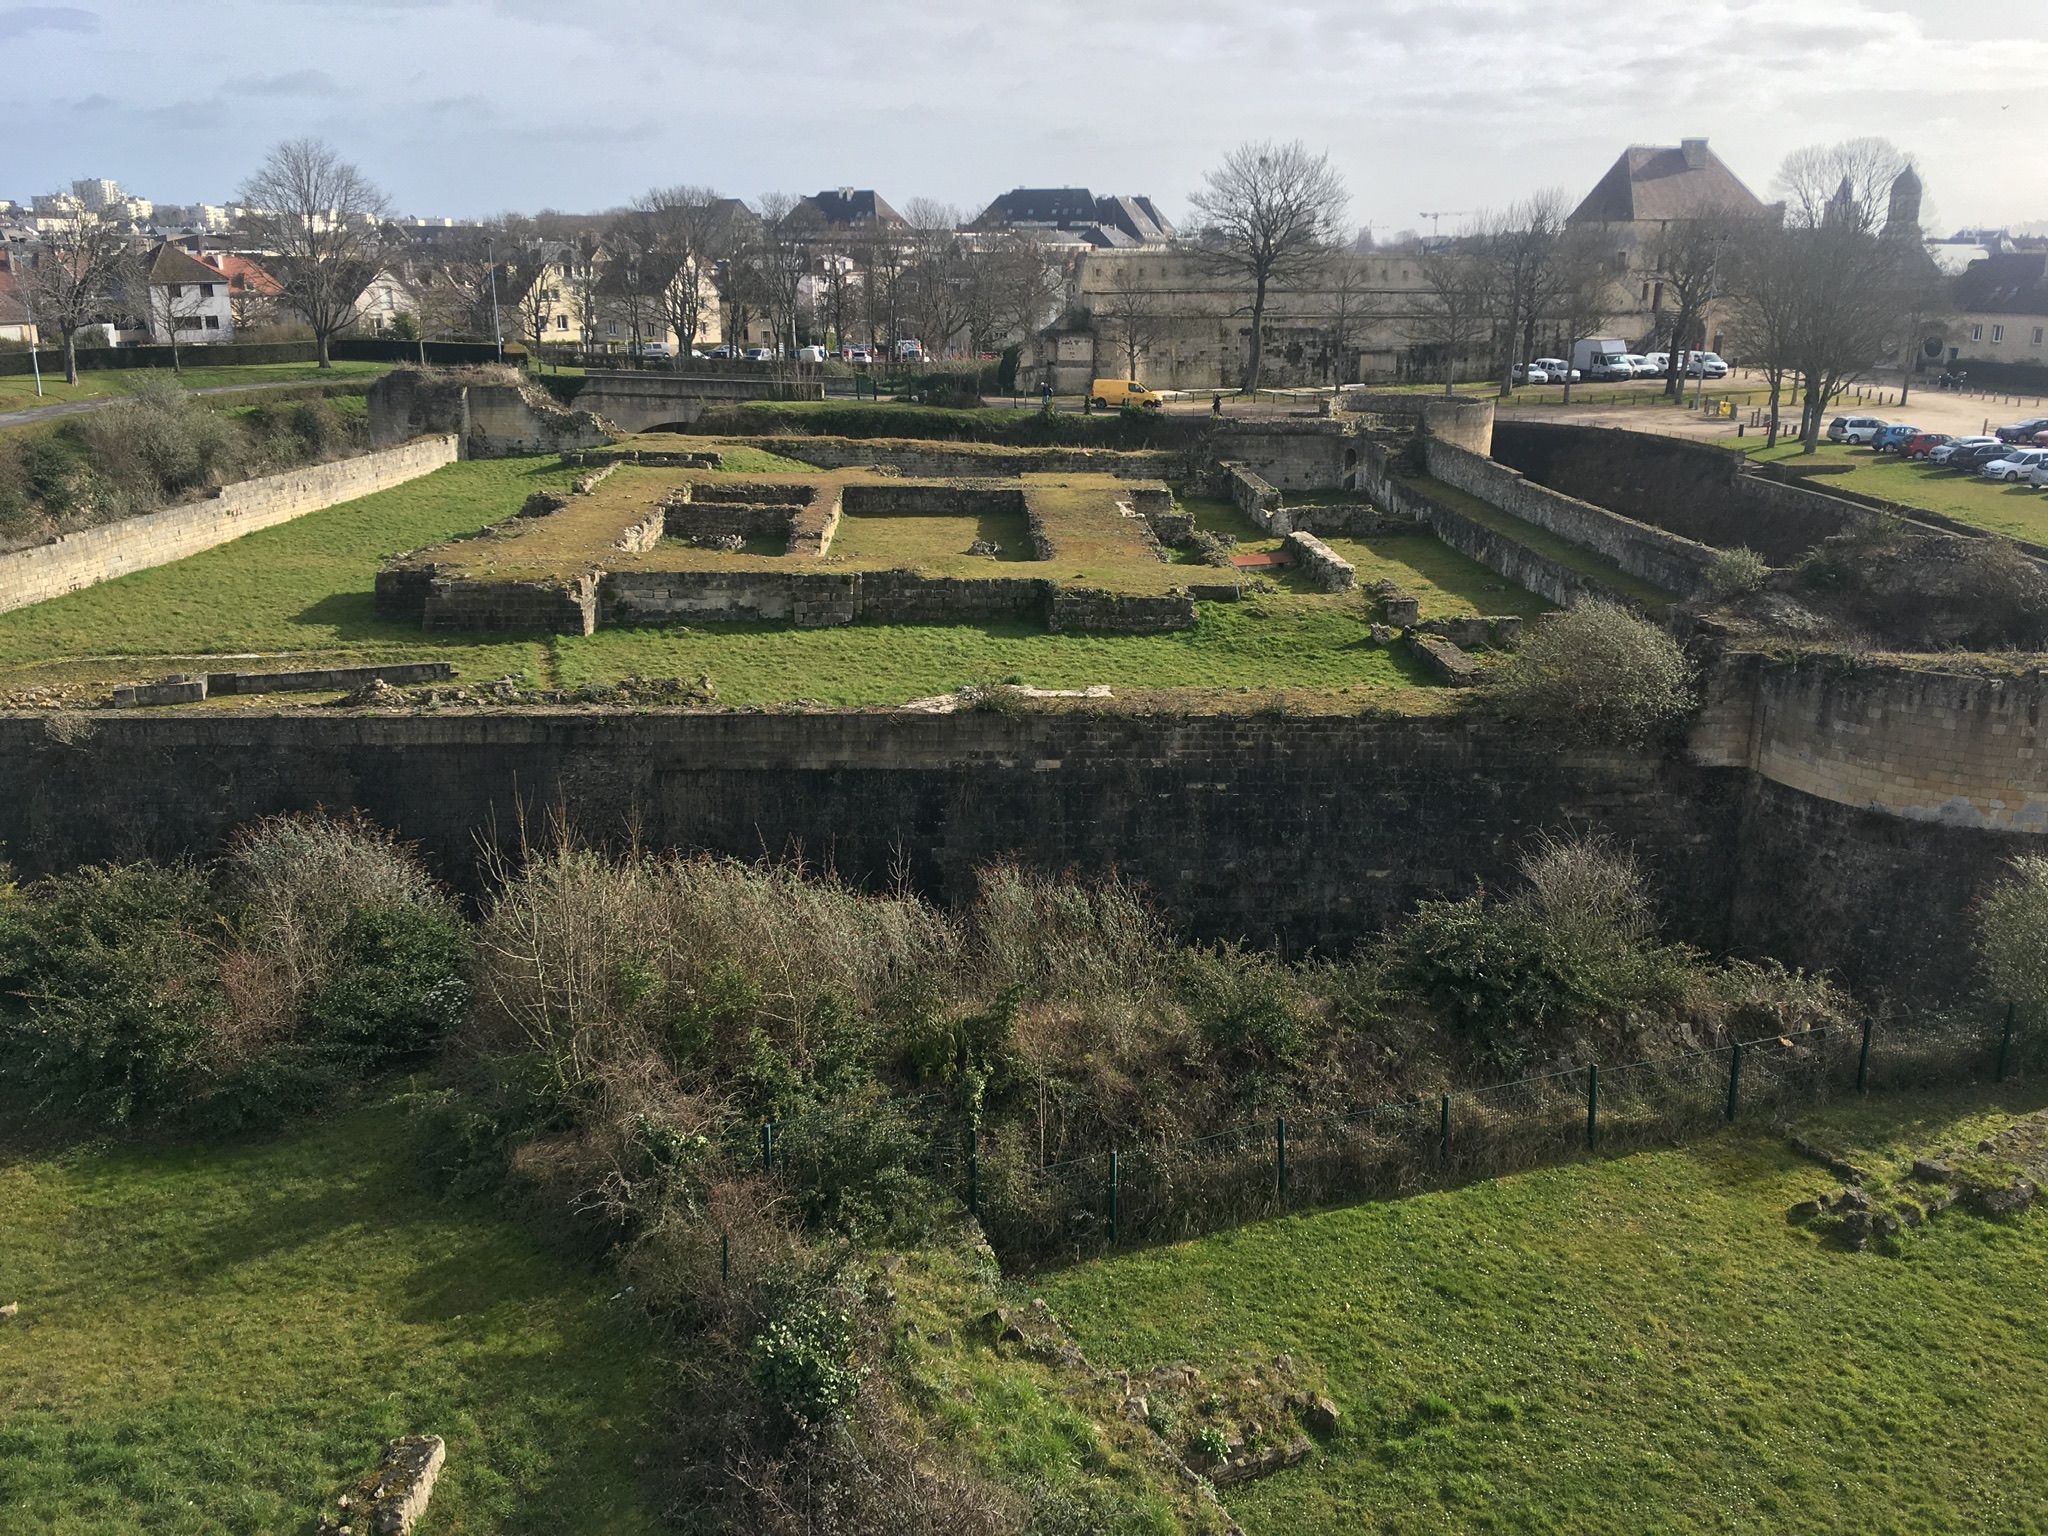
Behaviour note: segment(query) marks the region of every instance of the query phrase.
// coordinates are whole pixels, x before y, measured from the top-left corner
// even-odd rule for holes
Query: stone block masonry
[[[440,435],[364,455],[228,485],[207,500],[82,530],[26,550],[0,556],[0,612],[23,607],[130,573],[179,560],[268,527],[416,479],[456,460],[456,440]]]
[[[1285,547],[1298,567],[1324,592],[1348,592],[1357,586],[1356,569],[1312,534],[1295,530],[1286,536]]]

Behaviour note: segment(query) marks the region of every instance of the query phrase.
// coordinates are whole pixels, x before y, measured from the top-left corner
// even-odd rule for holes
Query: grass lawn
[[[1661,618],[1667,610],[1671,596],[1627,573],[1612,561],[1488,504],[1456,488],[1423,475],[1410,482],[1419,490],[1479,523],[1566,566],[1599,581],[1633,599],[1649,616]]]
[[[2048,1258],[2048,1213],[1995,1222],[1953,1210],[1885,1252],[1851,1253],[1786,1220],[1788,1207],[1839,1182],[1765,1133],[1742,1129],[1678,1149],[1584,1162],[1399,1201],[1281,1219],[1200,1241],[1081,1265],[1036,1284],[1104,1370],[1290,1351],[1321,1366],[1344,1413],[1337,1433],[1308,1465],[1225,1498],[1246,1529],[1261,1532],[2022,1532],[2048,1527],[2048,1446],[2037,1430],[2048,1403],[2048,1334],[2040,1328],[2039,1277]],[[1824,1144],[1859,1156],[1902,1156],[1975,1138],[2006,1109],[2036,1109],[2048,1096],[2040,1087],[1873,1101],[1814,1116],[1806,1128]]]
[[[1750,458],[1759,462],[1780,461],[1851,465],[1847,472],[1815,475],[1807,484],[1821,493],[1833,487],[1940,513],[1987,531],[2048,545],[2048,493],[2025,484],[2007,485],[1987,481],[1980,476],[1876,454],[1865,448],[1824,442],[1812,456],[1802,456],[1796,443],[1781,443],[1772,449],[1750,449]]]
[[[146,375],[176,377],[188,390],[243,385],[321,382],[373,378],[389,371],[390,364],[340,361],[324,372],[314,363],[261,364],[207,367],[196,361],[187,363],[179,377],[167,369],[133,370],[123,369],[81,370],[78,386],[65,384],[59,354],[53,371],[51,352],[44,351],[43,395],[38,399],[33,375],[0,376],[0,413],[81,400],[103,398],[128,393],[133,380]],[[202,348],[193,350],[194,359],[204,356]]]
[[[448,1440],[448,1461],[419,1536],[475,1532],[654,1532],[658,1502],[635,1462],[655,1449],[659,1410],[655,1340],[625,1309],[609,1304],[604,1277],[552,1255],[510,1221],[481,1205],[453,1205],[414,1185],[403,1111],[389,1103],[345,1112],[270,1143],[224,1148],[139,1145],[0,1161],[0,1285],[22,1314],[0,1332],[0,1529],[26,1533],[296,1533],[309,1529],[317,1508],[373,1468],[388,1437],[434,1432]]]

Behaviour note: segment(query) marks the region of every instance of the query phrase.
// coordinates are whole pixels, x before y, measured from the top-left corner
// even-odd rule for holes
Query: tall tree
[[[1730,325],[1736,350],[1746,365],[1763,373],[1770,393],[1766,447],[1778,441],[1785,385],[1799,361],[1798,337],[1809,276],[1804,267],[1810,255],[1803,232],[1770,218],[1749,221],[1730,243],[1727,268],[1731,304]]]
[[[381,221],[389,208],[385,195],[321,140],[302,138],[282,142],[271,150],[259,170],[240,188],[239,199],[246,206],[245,233],[278,258],[276,272],[288,303],[302,315],[314,332],[320,368],[330,368],[330,340],[353,322],[357,302],[386,259]]]
[[[1786,200],[1786,221],[1796,227],[1817,228],[1825,219],[1847,220],[1857,231],[1874,232],[1882,227],[1888,211],[1892,183],[1910,162],[1909,157],[1886,139],[1863,136],[1831,145],[1807,146],[1787,154],[1773,182],[1773,190]]]
[[[1670,399],[1679,399],[1683,391],[1683,353],[1702,346],[1706,313],[1717,290],[1721,262],[1740,220],[1738,215],[1717,210],[1664,223],[1647,245],[1649,271],[1674,304],[1667,330],[1669,356],[1666,365],[1665,392]]]
[[[1346,377],[1355,334],[1372,317],[1373,303],[1368,264],[1360,253],[1370,250],[1370,229],[1361,232],[1362,245],[1355,242],[1349,249],[1334,249],[1326,258],[1319,285],[1325,297],[1328,335],[1328,358],[1332,384],[1336,386],[1358,381]]]
[[[907,307],[929,359],[942,359],[957,334],[965,327],[970,306],[969,281],[964,245],[958,230],[960,215],[956,207],[917,197],[904,206],[909,250],[902,281],[906,291]]]
[[[24,298],[38,327],[55,326],[61,336],[67,383],[77,385],[76,335],[85,326],[106,319],[130,267],[130,252],[125,219],[108,210],[92,211],[76,206],[60,226],[45,231],[28,267],[18,278]]]
[[[1474,252],[1462,248],[1460,242],[1452,241],[1422,250],[1415,259],[1424,289],[1414,329],[1424,345],[1439,353],[1444,371],[1444,394],[1453,394],[1458,362],[1485,338],[1497,307],[1491,284],[1493,265]]]
[[[1615,312],[1615,269],[1607,240],[1596,225],[1568,226],[1555,249],[1551,266],[1550,307],[1560,342],[1560,352],[1567,364],[1563,399],[1569,404],[1572,386],[1570,363],[1578,342],[1604,329]]]
[[[1532,346],[1536,323],[1552,298],[1556,275],[1554,256],[1563,235],[1568,207],[1563,193],[1549,188],[1487,220],[1474,253],[1492,268],[1490,285],[1500,308],[1501,345],[1498,359],[1500,392],[1504,396],[1512,391],[1514,366]]]
[[[1349,195],[1326,153],[1312,156],[1299,140],[1282,145],[1268,141],[1244,144],[1227,155],[1221,167],[1206,174],[1204,189],[1191,194],[1190,203],[1205,225],[1197,249],[1211,269],[1231,277],[1247,294],[1251,321],[1249,350],[1241,387],[1248,391],[1258,387],[1263,353],[1263,322],[1271,293],[1314,271],[1327,248],[1336,241]]]
[[[1133,257],[1122,252],[1105,288],[1096,291],[1093,304],[1097,323],[1110,343],[1123,353],[1126,362],[1125,379],[1139,381],[1139,357],[1150,351],[1165,334],[1169,319],[1159,310],[1155,293],[1137,274]]]

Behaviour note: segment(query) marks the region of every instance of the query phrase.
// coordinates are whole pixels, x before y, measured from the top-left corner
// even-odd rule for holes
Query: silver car
[[[1931,464],[1947,465],[1959,451],[1994,444],[1998,440],[1982,434],[1957,438],[1939,446],[1929,453],[1928,460]]]
[[[1984,464],[1979,471],[1984,478],[2015,485],[2023,480],[2031,481],[2032,472],[2048,458],[2048,449],[2018,449]]]

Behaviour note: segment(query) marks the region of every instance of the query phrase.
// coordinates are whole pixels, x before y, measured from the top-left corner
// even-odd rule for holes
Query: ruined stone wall
[[[980,486],[899,484],[847,484],[842,491],[842,508],[847,515],[894,516],[946,516],[1025,515],[1027,510],[1024,491],[1019,488]]]
[[[479,632],[589,634],[595,630],[598,585],[595,576],[525,581],[478,581],[432,573],[421,596],[421,628],[430,633]],[[402,594],[394,590],[393,607],[415,589],[409,583]],[[383,611],[381,583],[379,609]]]
[[[1747,546],[1776,566],[1789,566],[1821,540],[1868,523],[1872,513],[1847,501],[1800,486],[1781,484],[1744,471],[1741,455],[1728,449],[1661,435],[1617,429],[1510,420],[1496,425],[1493,457],[1538,484],[1716,549]]]
[[[225,486],[209,499],[70,533],[38,546],[0,556],[0,611],[22,607],[129,573],[176,561],[262,529],[415,479],[456,460],[456,442],[452,436],[436,436],[348,459],[296,469]]]
[[[1352,590],[1356,585],[1356,571],[1354,566],[1340,557],[1319,539],[1308,533],[1297,530],[1287,533],[1284,546],[1298,566],[1320,590],[1333,593]]]
[[[939,444],[909,440],[802,437],[753,439],[755,447],[825,469],[876,467],[912,478],[942,479],[999,477],[1036,473],[1110,474],[1121,478],[1156,480],[1173,478],[1177,455],[1163,451],[1072,448],[1017,449],[999,445]]]
[[[369,432],[373,447],[388,447],[425,434],[454,434],[462,458],[490,458],[572,451],[610,443],[612,436],[598,417],[587,411],[566,411],[537,389],[514,382],[478,382],[475,377],[431,375],[412,369],[396,369],[373,383],[367,396]]]
[[[1062,586],[1053,588],[1047,614],[1048,627],[1055,632],[1162,633],[1193,628],[1197,620],[1194,598],[1183,592],[1155,595],[1113,593],[1100,589]]]
[[[663,524],[665,537],[679,539],[732,536],[780,538],[786,540],[793,535],[802,508],[786,505],[754,505],[693,500],[668,502],[665,506]]]
[[[1419,424],[1426,434],[1483,456],[1493,452],[1496,435],[1495,405],[1492,400],[1404,391],[1346,390],[1339,395],[1342,411],[1376,416],[1388,422],[1409,425]]]
[[[1243,467],[1271,486],[1283,490],[1335,489],[1346,484],[1355,471],[1363,438],[1352,425],[1338,420],[1277,420],[1235,421],[1227,418],[1212,430],[1207,447],[1214,460]]]
[[[1706,588],[1706,573],[1717,555],[1712,548],[1539,485],[1506,465],[1432,438],[1425,443],[1430,476],[1612,561],[1626,573],[1676,596],[1687,597]]]

